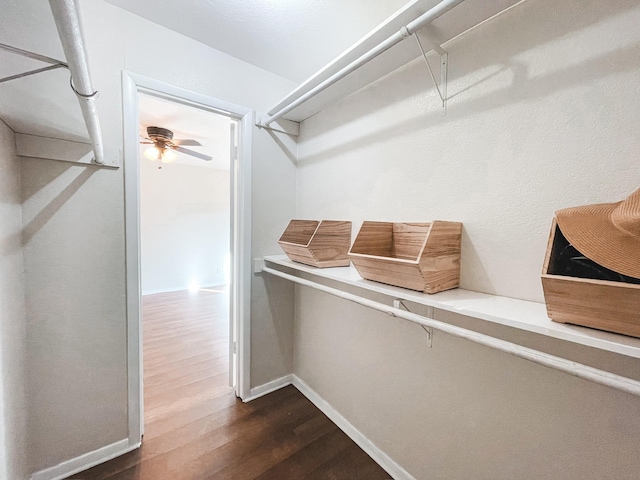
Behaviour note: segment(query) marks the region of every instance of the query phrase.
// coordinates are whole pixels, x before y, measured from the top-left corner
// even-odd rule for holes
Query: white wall
[[[203,286],[222,285],[226,284],[224,270],[229,250],[230,226],[230,172],[223,170],[173,163],[157,168],[158,164],[141,157],[140,186],[141,281],[143,294],[183,290],[187,289],[193,284]]]
[[[252,212],[254,220],[252,224],[252,259],[261,258],[266,255],[283,253],[277,242],[292,217],[296,217],[295,206],[296,164],[297,146],[294,138],[260,129],[254,137],[254,151],[252,200]],[[282,376],[291,374],[293,368],[293,324],[294,290],[291,283],[278,278],[262,275],[254,275],[252,283],[251,368],[251,387],[257,387]],[[269,159],[280,156],[281,152],[285,153],[286,161],[276,164]]]
[[[553,211],[568,206],[620,200],[640,186],[638,163],[640,111],[640,1],[611,2],[531,0],[449,44],[448,114],[441,118],[436,95],[422,60],[417,60],[304,122],[299,144],[298,217],[353,219],[355,233],[364,219],[388,221],[446,219],[464,222],[462,281],[463,288],[543,302],[540,274]],[[426,349],[422,329],[304,288],[297,289],[293,371],[416,478],[557,478],[637,478],[640,460],[633,452],[640,451],[640,399],[582,381],[445,335],[435,335],[433,349]],[[438,317],[568,357],[640,378],[640,363],[508,329],[490,328],[481,322],[439,313]]]
[[[635,127],[640,119],[640,111],[637,107],[638,49],[634,26],[637,16],[637,0],[613,2],[553,2],[532,0],[449,45],[450,54],[448,114],[443,118],[426,67],[419,60],[305,122],[299,148],[299,216],[318,215],[353,219],[355,232],[363,219],[391,220],[448,219],[464,222],[462,284],[464,288],[542,302],[543,298],[539,276],[553,211],[569,206],[620,200],[638,187],[640,177],[634,162],[640,143]]]
[[[24,265],[21,247],[22,241],[21,231],[22,225],[19,160],[15,152],[15,140],[13,132],[0,120],[0,479],[10,479],[23,480],[27,474],[26,457],[25,452],[27,448],[26,401],[25,389],[26,377],[26,342],[24,284]]]
[[[29,471],[39,471],[127,437],[126,320],[123,168],[114,171],[34,159],[23,161],[22,174],[24,204],[26,284],[29,350],[29,428],[30,434]],[[294,85],[290,82],[151,23],[99,0],[86,0],[80,6],[94,86],[100,93],[98,108],[108,158],[121,155],[123,140],[121,73],[123,69],[229,102],[264,111],[286,94]],[[255,129],[253,160],[255,165],[253,230],[258,232],[285,225],[295,210],[295,167],[273,136]],[[252,338],[252,362],[261,363],[264,355],[272,358],[266,363],[291,370],[292,320],[280,317],[277,327],[270,308],[255,309],[252,321],[261,336]],[[254,245],[254,256],[278,252],[275,239]],[[271,194],[276,181],[282,208],[271,208]],[[153,45],[172,63],[160,62],[149,50]],[[283,373],[277,367],[270,371],[261,371],[261,376],[275,378]],[[266,303],[264,292],[256,291],[253,301]]]
[[[28,387],[29,455],[31,471],[37,471],[127,437],[126,338],[124,334],[124,259],[120,254],[123,233],[122,218],[114,213],[114,195],[122,181],[111,173],[97,168],[35,159],[21,159],[21,172],[23,184],[23,235],[25,260],[28,355]]]

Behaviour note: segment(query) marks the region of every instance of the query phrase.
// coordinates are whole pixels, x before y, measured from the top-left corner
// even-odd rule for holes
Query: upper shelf
[[[46,137],[52,137],[79,142],[88,142],[87,135],[82,116],[73,92],[69,89],[69,72],[65,69],[58,69],[18,79],[0,83],[0,116],[15,132]],[[65,62],[64,54],[53,17],[48,3],[26,0],[22,2],[10,2],[2,7],[0,18],[0,43],[56,59]],[[0,50],[0,79],[46,66],[47,63],[25,57],[8,51]]]
[[[353,266],[320,269],[293,262],[285,255],[264,256],[264,261],[323,278],[354,286],[392,297],[518,329],[591,347],[635,358],[640,358],[640,339],[583,327],[552,322],[547,316],[545,304],[470,291],[459,288],[431,295],[362,279]]]
[[[54,0],[51,4],[38,0],[12,1],[3,6],[0,18],[0,43],[16,50],[0,49],[0,78],[4,79],[39,70],[54,63],[65,68],[58,68],[0,82],[0,118],[16,133],[17,155],[84,163],[100,162],[103,166],[117,167],[115,161],[103,162],[101,134],[95,110],[93,90],[89,77],[76,8],[74,0]],[[78,94],[71,88],[70,80],[72,74],[74,87]]]
[[[405,39],[358,69],[314,96],[284,115],[284,119],[301,122],[332,104],[420,56],[420,51],[415,41]],[[411,22],[437,5],[440,0],[413,0],[343,53],[303,83],[268,111],[269,116],[273,115],[292,103],[363,55]],[[431,39],[441,45],[523,0],[466,0],[434,21],[423,29]]]

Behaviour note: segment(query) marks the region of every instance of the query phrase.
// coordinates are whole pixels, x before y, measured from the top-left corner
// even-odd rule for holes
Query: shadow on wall
[[[473,284],[485,286],[485,293],[498,294],[492,281],[482,260],[483,257],[479,254],[474,244],[474,240],[469,234],[463,226],[462,240],[462,244],[461,248],[466,262],[464,272],[466,282],[473,282]]]
[[[41,170],[47,174],[41,174],[38,176],[30,176],[29,182],[22,182],[22,202],[23,204],[29,200],[32,196],[36,194],[42,189],[53,182],[67,172],[73,165],[73,163],[58,161],[40,160],[48,162],[49,168]]]
[[[381,124],[374,130],[369,129],[367,135],[323,150],[316,150],[310,155],[299,158],[298,164],[308,164],[374,144],[383,142],[419,131],[457,121],[471,114],[476,114],[537,98],[542,98],[579,85],[588,85],[601,78],[636,70],[640,44],[629,45],[594,56],[583,62],[569,65],[547,74],[531,76],[527,65],[515,59],[518,55],[559,38],[622,14],[627,10],[638,6],[638,0],[614,2],[554,2],[547,0],[548,8],[530,8],[530,2],[517,7],[493,22],[526,23],[532,27],[513,33],[517,41],[497,41],[490,35],[476,35],[473,42],[467,40],[473,32],[456,41],[454,49],[449,58],[449,108],[446,117],[441,116],[435,89],[431,86],[423,59],[418,58],[399,70],[404,72],[403,79],[411,79],[398,88],[396,72],[366,87],[356,94],[366,96],[367,102],[355,102],[322,126],[314,126],[314,136],[322,134],[338,126],[347,124],[409,98],[421,97],[427,111],[410,117],[403,116],[400,122]],[[480,96],[469,96],[472,92],[498,76],[503,76],[511,71],[511,84]],[[498,69],[461,87],[456,91],[452,91],[455,80],[461,80],[479,70],[498,65]],[[557,55],[563,55],[561,47],[556,47]],[[490,23],[479,28],[484,29],[492,28]]]
[[[27,416],[24,408],[26,396],[25,384],[26,372],[26,329],[24,323],[24,311],[19,308],[16,301],[9,300],[10,306],[3,302],[0,317],[0,446],[0,478],[14,478],[5,469],[16,474],[26,469],[26,457],[25,452],[27,441]],[[15,299],[19,298],[23,293],[16,284],[4,292],[6,296],[11,296]],[[18,257],[21,253],[15,253],[12,257]],[[3,263],[8,263],[5,257]],[[3,295],[5,300],[9,299]]]
[[[267,132],[271,137],[275,143],[276,143],[291,162],[292,164],[297,165],[297,158],[296,153],[292,152],[280,139],[276,133],[268,129]]]
[[[290,296],[293,295],[290,282],[286,280],[266,274],[262,274],[262,276],[267,294],[271,316],[278,343],[279,350],[290,364],[288,369],[292,369],[292,357],[293,351],[292,344],[293,340],[291,328],[294,311],[294,302],[290,301]]]
[[[97,170],[99,167],[88,166],[83,168],[77,176],[36,215],[27,224],[23,225],[21,240],[20,242],[12,241],[11,245],[18,244],[18,247],[27,245],[33,237],[60,209],[82,186]],[[66,164],[61,164],[59,169],[46,169],[50,174],[48,178],[41,177],[38,183],[41,187],[49,183],[64,173],[70,166]]]
[[[58,69],[41,73],[37,75],[23,78],[19,81],[7,82],[0,84],[0,94],[6,104],[2,107],[4,118],[19,132],[23,131],[24,120],[19,120],[27,115],[36,126],[38,135],[54,138],[61,138],[73,141],[85,143],[89,142],[86,128],[77,99],[69,85],[69,72],[65,69]],[[47,80],[48,84],[54,87],[56,94],[54,98],[49,91],[42,90],[42,78]],[[21,102],[25,97],[30,98],[29,102]]]

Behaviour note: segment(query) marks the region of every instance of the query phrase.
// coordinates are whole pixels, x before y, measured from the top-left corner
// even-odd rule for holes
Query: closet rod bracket
[[[436,79],[419,36],[418,32],[415,32],[415,37],[421,53],[436,89],[436,91],[441,101],[441,115],[446,116],[447,92],[448,53],[448,52],[441,47],[438,42],[434,40],[427,34],[423,32],[422,34],[423,38],[434,51],[439,55],[440,71],[440,84]]]
[[[433,329],[422,324],[421,326],[427,334],[427,347],[432,349],[433,333]],[[396,298],[393,302],[394,308],[404,310],[410,312],[409,308],[407,307],[402,299]],[[428,318],[433,319],[434,310],[434,306],[427,306],[427,313],[425,316]]]
[[[288,120],[281,118],[276,120],[272,123],[267,125],[264,121],[264,119],[261,119],[255,122],[256,127],[267,130],[277,132],[284,133],[288,135],[296,137],[299,136],[300,128],[300,123],[295,121]]]
[[[0,78],[0,83],[2,83],[13,80],[22,78],[33,75],[60,68],[68,68],[68,66],[62,63],[60,64],[51,65],[44,67],[24,72],[6,77]]]
[[[7,51],[11,53],[25,57],[42,62],[50,64],[49,66],[35,69],[17,74],[6,77],[0,78],[0,83],[22,78],[28,76],[60,68],[69,68],[67,64],[59,60],[15,47],[0,42],[0,50]]]

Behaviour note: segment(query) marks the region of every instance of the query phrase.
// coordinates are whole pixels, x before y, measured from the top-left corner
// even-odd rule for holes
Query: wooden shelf
[[[283,255],[264,256],[264,261],[270,264],[288,268],[322,278],[357,287],[388,296],[447,311],[530,332],[635,358],[640,358],[640,339],[593,329],[553,322],[547,317],[545,304],[486,294],[462,289],[455,289],[431,295],[382,284],[362,279],[353,266],[319,269],[293,262]]]
[[[414,39],[409,38],[393,47],[330,87],[314,96],[284,115],[285,119],[301,122],[341,99],[419,57],[420,51]],[[411,0],[407,5],[390,17],[351,47],[304,82],[267,112],[272,115],[304,95],[314,88],[436,5],[440,0]],[[439,44],[443,44],[469,30],[520,2],[522,0],[467,0],[433,22],[428,27],[430,37]]]

